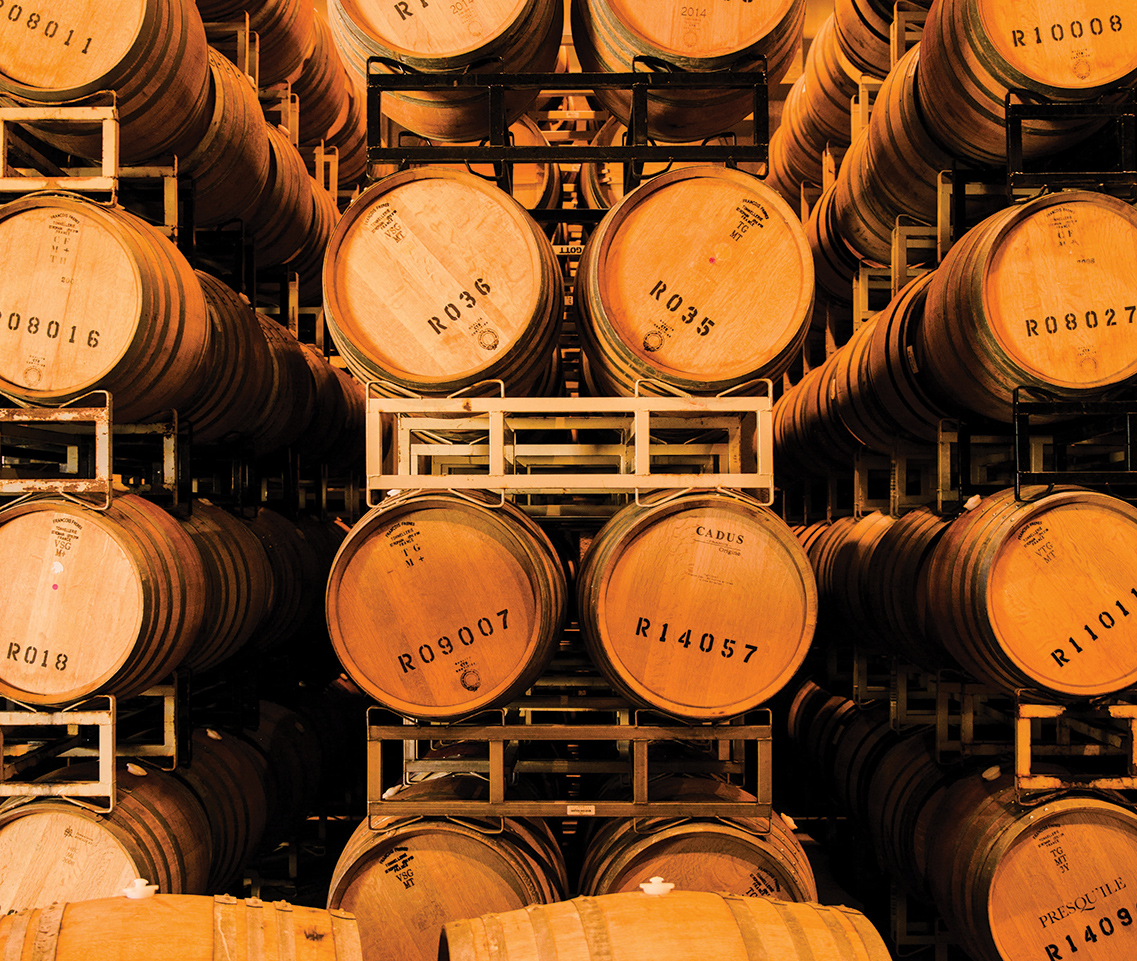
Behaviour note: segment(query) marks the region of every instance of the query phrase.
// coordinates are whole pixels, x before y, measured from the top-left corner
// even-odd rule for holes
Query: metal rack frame
[[[769,818],[772,810],[771,760],[772,717],[768,709],[760,709],[761,723],[727,723],[691,726],[674,723],[640,723],[640,712],[630,711],[630,723],[519,723],[509,720],[505,709],[497,714],[500,723],[460,723],[437,725],[409,722],[400,725],[377,723],[382,709],[372,708],[368,710],[368,812],[372,825],[377,817],[398,816],[673,817],[731,817]],[[661,802],[648,800],[649,768],[659,772],[676,769],[674,763],[649,762],[650,744],[690,742],[752,742],[756,747],[755,773],[757,786],[755,802]],[[523,773],[624,773],[631,778],[633,800],[559,798],[546,800],[506,798],[506,783],[512,774]],[[403,783],[409,773],[461,773],[482,775],[488,782],[488,796],[482,800],[404,800],[386,795],[392,786],[383,779],[385,745],[403,750]],[[626,744],[628,757],[622,762],[588,762],[569,759],[518,761],[513,749],[525,742],[567,743],[596,742]],[[486,743],[489,757],[407,761],[407,741],[442,740]],[[691,770],[689,761],[681,769]]]
[[[515,493],[556,492],[637,492],[655,489],[734,488],[753,490],[760,501],[769,505],[773,499],[772,385],[765,380],[765,395],[704,397],[519,398],[515,397],[391,398],[378,396],[369,384],[367,408],[367,499],[373,507],[386,491],[396,489],[484,489]],[[618,433],[618,439],[589,440],[579,433],[556,443],[534,438],[533,431],[585,432],[594,430]],[[688,442],[663,442],[651,432],[665,429],[691,432]],[[392,438],[390,457],[385,458],[382,442],[385,427]],[[726,440],[700,440],[705,432],[722,432]],[[689,466],[687,470],[665,470],[677,461]],[[456,433],[469,435],[467,442],[453,440]]]
[[[185,719],[187,690],[182,678],[175,674],[167,683],[150,688],[132,700],[134,707],[124,710],[115,695],[96,695],[65,707],[43,707],[23,704],[11,699],[0,699],[8,708],[0,711],[0,797],[59,797],[100,813],[111,813],[116,801],[116,758],[146,759],[164,770],[175,770],[190,732]],[[95,780],[58,780],[43,782],[19,780],[20,774],[51,758],[97,758],[99,777]],[[123,734],[133,716],[140,716],[145,707],[138,707],[142,699],[160,699],[161,723],[159,737]],[[95,746],[84,735],[84,729],[95,731]],[[51,729],[65,728],[65,732],[52,736]]]
[[[368,129],[368,163],[405,166],[414,163],[445,162],[494,163],[497,184],[510,193],[513,162],[625,162],[625,191],[633,188],[643,180],[643,162],[654,161],[745,163],[766,164],[769,136],[768,87],[765,63],[753,72],[684,73],[680,72],[574,73],[570,75],[554,73],[511,74],[497,73],[430,74],[415,72],[401,61],[372,56],[368,61],[367,93]],[[620,146],[550,144],[534,146],[510,144],[505,103],[506,90],[533,90],[564,94],[607,88],[630,90],[632,101],[628,125],[628,144]],[[663,89],[733,89],[753,90],[753,143],[687,145],[650,142],[647,132],[648,92]],[[433,90],[485,90],[487,97],[487,142],[474,146],[446,144],[384,146],[379,139],[383,93]],[[648,64],[638,56],[632,65]]]

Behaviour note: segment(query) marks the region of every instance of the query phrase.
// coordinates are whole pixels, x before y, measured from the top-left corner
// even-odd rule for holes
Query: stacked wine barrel
[[[934,223],[936,216],[936,183],[939,172],[958,164],[995,173],[1007,163],[1007,101],[1071,105],[1069,111],[1021,120],[1022,157],[1034,164],[1085,141],[1107,122],[1101,110],[1078,110],[1078,104],[1124,102],[1137,78],[1137,57],[1127,37],[1128,19],[1104,5],[1073,0],[1058,5],[1017,5],[1013,12],[993,0],[939,0],[931,6],[920,42],[889,67],[887,17],[865,16],[863,8],[882,6],[874,3],[846,4],[862,16],[842,16],[843,3],[836,4],[834,33],[847,41],[849,23],[869,29],[867,44],[842,44],[841,49],[866,75],[884,78],[869,121],[848,144],[835,179],[817,206],[825,208],[824,224],[811,235],[815,258],[835,271],[832,294],[851,301],[851,278],[860,265],[887,266],[891,261],[891,235],[899,215]],[[802,132],[805,93],[794,96],[771,153],[774,183],[795,197],[807,178],[820,184],[819,169],[800,158],[809,154],[795,144],[810,141]],[[857,56],[857,50],[883,49],[884,55]]]
[[[1031,801],[1017,793],[1013,776],[998,766],[973,762],[948,766],[936,762],[933,731],[919,728],[901,736],[892,730],[885,712],[859,709],[852,701],[805,681],[798,687],[790,711],[790,734],[815,774],[827,787],[835,805],[855,820],[883,869],[895,876],[913,899],[932,903],[947,922],[954,938],[975,961],[1003,961],[1020,957],[1066,955],[1070,945],[1096,944],[1096,956],[1121,959],[1129,955],[1124,929],[1132,924],[1134,907],[1124,882],[1137,851],[1137,817],[1117,794],[1070,788]]]

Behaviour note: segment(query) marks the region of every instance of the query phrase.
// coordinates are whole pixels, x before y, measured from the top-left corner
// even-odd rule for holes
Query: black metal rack
[[[626,191],[642,182],[644,162],[721,162],[734,168],[740,163],[767,164],[769,129],[767,77],[764,64],[754,72],[701,73],[662,71],[635,71],[627,73],[553,73],[509,74],[499,73],[429,74],[413,71],[403,63],[379,56],[368,59],[368,164],[396,164],[402,168],[412,163],[445,162],[494,163],[497,182],[508,193],[512,180],[511,164],[518,162],[624,162]],[[625,146],[578,145],[518,145],[510,142],[505,96],[507,90],[577,91],[608,88],[630,90],[632,103]],[[383,146],[379,136],[383,94],[401,91],[464,90],[485,90],[487,97],[487,139],[479,145],[431,144],[425,146],[405,144]],[[753,90],[753,143],[660,144],[649,139],[647,131],[649,91],[668,89],[734,89]]]

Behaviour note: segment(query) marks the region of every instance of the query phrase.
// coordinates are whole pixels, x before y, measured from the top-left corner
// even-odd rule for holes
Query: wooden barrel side
[[[771,815],[768,831],[763,820],[741,817],[710,819],[612,819],[590,839],[582,864],[577,890],[588,896],[639,890],[638,884],[648,877],[662,876],[684,890],[699,890],[796,901],[817,901],[817,890],[810,862],[788,823],[776,812]],[[743,804],[752,797],[732,784],[703,778],[664,778],[651,785],[651,800],[698,802],[736,801]]]
[[[211,47],[209,51],[210,79],[209,126],[200,140],[181,160],[181,171],[190,175],[195,183],[194,214],[198,226],[215,226],[229,221],[247,218],[256,207],[269,176],[270,166],[270,148],[262,110],[250,78],[239,70],[234,63]]]
[[[563,285],[550,242],[533,218],[512,197],[473,174],[431,166],[396,173],[374,184],[355,201],[340,220],[329,244],[324,269],[324,304],[330,332],[349,369],[363,382],[386,381],[385,392],[443,395],[492,379],[504,380],[508,393],[524,394],[545,373],[558,335],[563,311]]]
[[[937,543],[951,522],[924,506],[903,514],[882,537],[864,573],[871,622],[892,651],[909,663],[932,671],[950,665],[951,659],[938,643],[927,625],[928,597],[926,575],[928,562]]]
[[[865,797],[866,822],[880,865],[900,880],[908,892],[924,902],[931,901],[928,875],[927,848],[937,829],[934,813],[947,787],[957,779],[958,773],[936,764],[928,735],[916,733],[898,739],[880,760],[871,777]]]
[[[119,157],[123,163],[135,164],[167,153],[186,153],[199,141],[209,123],[208,107],[209,79],[208,48],[201,18],[195,5],[174,0],[135,0],[118,6],[112,19],[98,3],[48,0],[22,16],[4,17],[0,30],[0,91],[33,103],[58,104],[104,90],[115,91],[120,123]],[[93,160],[102,156],[102,134],[99,122],[64,125],[45,122],[35,125],[36,134],[66,152]]]
[[[249,8],[249,28],[257,32],[259,40],[259,79],[262,86],[270,86],[288,80],[295,80],[302,68],[304,61],[311,53],[316,42],[316,12],[314,5],[298,0],[260,0]]]
[[[852,303],[852,280],[859,267],[860,262],[855,252],[846,240],[835,218],[835,200],[837,185],[835,181],[823,193],[820,199],[812,207],[806,226],[806,233],[814,263],[816,281],[820,289],[832,298],[844,303]]]
[[[783,521],[745,495],[697,492],[670,499],[658,496],[620,510],[598,533],[584,559],[577,580],[577,606],[582,635],[591,658],[617,689],[634,700],[675,716],[705,720],[727,718],[759,705],[786,684],[808,651],[817,617],[817,591],[806,556]]]
[[[706,17],[676,0],[649,2],[642,0],[573,0],[570,16],[574,49],[585,72],[629,72],[636,57],[652,58],[690,72],[732,71],[741,74],[757,69],[759,58],[765,55],[770,82],[777,82],[785,75],[803,36],[805,5],[797,0],[784,0],[754,8],[713,8]],[[747,90],[715,89],[650,92],[647,121],[649,136],[662,140],[684,142],[718,134],[744,118],[754,106]],[[628,123],[632,97],[629,90],[597,88],[594,94],[614,116]]]
[[[366,95],[345,66],[344,76],[347,87],[347,109],[338,122],[325,136],[325,146],[336,149],[338,153],[338,188],[348,189],[361,181],[367,168],[366,149]]]
[[[159,893],[147,899],[132,899],[119,896],[72,902],[0,917],[0,952],[14,961],[35,961],[47,946],[56,961],[151,961],[158,946],[176,945],[180,961],[215,961],[220,956],[233,961],[360,961],[360,938],[355,920],[347,912],[329,911],[279,901],[270,904],[256,899],[240,900],[225,896],[212,897]]]
[[[1029,808],[1017,803],[1012,776],[995,769],[961,779],[946,790],[935,812],[936,829],[928,854],[928,875],[936,904],[952,932],[971,956],[985,960],[1006,957],[1008,951],[1043,957],[1051,944],[1054,952],[1066,953],[1068,933],[1078,945],[1090,940],[1086,926],[1096,938],[1097,955],[1109,959],[1124,959],[1131,950],[1123,939],[1106,935],[1107,923],[1118,933],[1131,907],[1123,883],[1137,865],[1137,819],[1130,809],[1101,798],[1066,793]]]
[[[939,424],[945,414],[940,405],[929,393],[928,378],[917,365],[916,353],[928,287],[935,273],[929,272],[912,281],[899,292],[879,315],[864,360],[863,372],[866,391],[875,398],[874,409],[882,414],[898,440],[925,443],[936,442]]]
[[[544,823],[521,818],[458,821],[444,818],[391,818],[381,818],[372,829],[365,820],[347,842],[338,860],[329,887],[328,907],[343,909],[356,915],[365,954],[390,953],[416,961],[434,961],[442,924],[462,918],[559,900],[564,894],[562,883],[564,865]],[[484,792],[485,785],[464,777],[444,777],[413,784],[403,789],[401,795],[434,799],[475,797]]]
[[[292,83],[292,92],[299,97],[302,108],[300,112],[299,141],[306,144],[322,140],[335,126],[348,109],[350,82],[324,15],[316,9],[314,20],[314,43],[312,51],[304,61],[299,75]]]
[[[1107,195],[1064,190],[994,214],[967,233],[946,256],[928,288],[920,344],[920,361],[938,394],[955,398],[960,405],[1003,422],[1011,419],[1011,391],[1018,385],[1041,388],[1069,399],[1100,397],[1137,373],[1137,340],[1127,319],[1137,296],[1131,277],[1137,268],[1137,215],[1130,206]],[[1078,258],[1069,257],[1070,243],[1078,243]]]
[[[212,842],[211,865],[207,890],[222,891],[239,880],[239,873],[258,847],[265,828],[268,804],[265,766],[253,746],[239,737],[216,730],[201,728],[193,732],[191,761],[173,772],[199,799],[210,823]]]
[[[804,479],[820,474],[847,471],[861,445],[859,438],[849,431],[836,409],[838,366],[842,359],[834,352],[820,366],[812,369],[796,384],[775,402],[773,413],[774,440],[777,469]]]
[[[0,808],[0,904],[6,910],[46,906],[55,902],[117,895],[134,877],[145,877],[164,893],[183,894],[203,893],[209,873],[211,852],[210,825],[197,797],[171,774],[120,761],[116,774],[116,794],[113,812],[102,815],[59,798],[13,798]],[[85,762],[54,771],[40,780],[97,780],[97,762]]]
[[[1043,488],[1023,488],[1024,502],[1015,501],[1013,488],[991,496],[953,522],[934,549],[927,567],[927,622],[933,625],[946,649],[972,674],[1007,691],[1029,687],[1063,699],[1114,693],[1132,684],[1137,673],[1137,656],[1131,637],[1135,629],[1132,560],[1137,533],[1137,511],[1125,501],[1094,491],[1063,487],[1048,495]]]
[[[321,618],[323,590],[330,565],[313,546],[299,525],[278,512],[263,507],[258,509],[248,525],[264,546],[272,572],[272,593],[267,616],[250,642],[257,651],[264,651],[279,648]]]
[[[211,275],[196,271],[206,303],[211,323],[210,350],[205,384],[196,397],[180,410],[180,416],[192,425],[194,443],[210,443],[234,437],[246,437],[254,431],[258,420],[263,418],[263,404],[272,391],[273,361],[255,311],[228,286]]]
[[[547,664],[558,642],[565,611],[565,577],[550,541],[537,526],[509,502],[446,493],[412,492],[383,501],[356,524],[337,553],[327,585],[327,619],[333,645],[348,674],[368,693],[393,710],[414,717],[452,719],[504,701],[525,689]],[[446,576],[447,590],[439,590],[439,576]]]
[[[714,957],[723,961],[736,961],[765,956],[797,961],[826,957],[855,959],[859,961],[890,961],[891,956],[873,925],[860,912],[849,908],[697,892],[673,891],[658,898],[639,892],[589,897],[445,924],[439,951],[439,961],[504,961],[509,958],[541,956],[523,953],[539,940],[550,944],[560,961],[584,961],[644,949],[646,941],[653,959],[672,961],[694,957]]]
[[[425,73],[461,73],[469,69],[476,72],[543,73],[553,72],[558,56],[562,31],[562,5],[551,0],[479,0],[479,10],[463,9],[454,14],[441,4],[415,8],[386,7],[353,0],[332,0],[328,10],[331,32],[348,68],[366,84],[368,57],[379,56],[398,61]],[[407,130],[432,139],[457,142],[475,140],[488,134],[486,95],[460,90],[384,93],[382,111]],[[511,90],[506,93],[507,124],[516,121],[536,99],[537,90]],[[411,15],[401,15],[403,9],[411,9]]]
[[[204,499],[193,501],[192,513],[180,522],[196,546],[203,560],[207,587],[206,605],[201,632],[183,663],[193,671],[209,670],[236,654],[260,627],[267,615],[273,588],[273,573],[264,547],[245,522]]]
[[[717,393],[761,378],[781,375],[807,334],[813,300],[813,263],[801,222],[779,195],[746,173],[702,164],[664,173],[642,184],[611,208],[590,236],[578,267],[574,300],[581,340],[594,380],[605,394],[634,395],[637,381],[655,381],[695,394]],[[781,278],[775,291],[761,279],[772,274]],[[675,244],[677,223],[688,242]],[[698,231],[684,232],[687,224],[698,224]]]
[[[810,140],[837,147],[848,146],[851,141],[851,99],[857,92],[862,71],[843,51],[837,31],[836,13],[828,15],[817,30],[808,50],[803,74],[805,91],[801,120],[811,131]]]
[[[265,761],[264,778],[268,800],[260,851],[264,853],[272,850],[295,830],[297,826],[312,810],[319,793],[324,754],[315,731],[301,714],[277,703],[261,699],[258,703],[258,726],[241,731],[241,736],[261,753]]]
[[[893,18],[892,7],[881,0],[835,0],[834,11],[835,30],[841,50],[861,72],[878,79],[884,79],[890,71],[891,63],[890,30]]]
[[[285,133],[275,125],[264,122],[263,129],[267,135],[269,150],[269,167],[267,183],[247,217],[258,255],[258,263],[265,265],[278,265],[290,263],[299,255],[309,240],[315,215],[315,203],[312,193],[312,181],[302,158]]]
[[[822,603],[828,603],[833,624],[841,631],[850,631],[860,639],[864,649],[881,650],[882,640],[876,630],[871,612],[871,585],[867,576],[881,542],[895,522],[895,518],[888,513],[873,511],[861,517],[846,530],[845,534],[835,546],[827,584],[818,583]]]
[[[133,214],[67,195],[33,193],[5,205],[0,213],[0,250],[8,267],[0,280],[0,295],[6,310],[0,343],[0,391],[25,405],[58,405],[96,388],[112,391],[116,421],[130,422],[150,417],[167,408],[180,406],[198,391],[204,374],[211,329],[202,290],[186,259],[171,241]]]
[[[885,208],[928,222],[935,221],[939,173],[952,167],[953,157],[941,147],[931,133],[920,98],[917,78],[921,45],[917,43],[899,60],[879,91],[869,123],[868,148],[873,190]]]
[[[0,666],[0,688],[8,696],[27,703],[61,704],[100,692],[130,697],[164,677],[186,657],[200,629],[204,610],[205,576],[198,548],[163,509],[134,495],[120,495],[108,511],[95,511],[61,498],[42,497],[16,504],[0,513],[0,540],[13,580],[0,601],[8,636],[5,656]]]
[[[365,390],[362,384],[340,367],[334,366],[312,345],[301,344],[312,375],[315,388],[314,414],[307,429],[296,441],[297,448],[305,452],[310,461],[327,463],[332,470],[344,469],[362,459],[364,450]]]
[[[892,428],[890,412],[872,390],[868,374],[868,358],[880,314],[871,317],[858,327],[851,338],[835,352],[833,379],[835,393],[833,407],[839,419],[850,433],[863,445],[873,450],[892,454],[898,438]]]
[[[259,454],[292,445],[308,428],[316,412],[316,384],[303,347],[292,333],[274,318],[258,313],[257,318],[262,336],[268,348],[272,377],[266,394],[261,400],[261,416],[250,428],[250,440],[254,450]]]
[[[861,262],[871,266],[883,267],[891,263],[892,233],[898,211],[892,209],[875,185],[876,172],[872,165],[868,128],[862,128],[846,153],[836,177],[833,199],[833,221],[843,240]]]

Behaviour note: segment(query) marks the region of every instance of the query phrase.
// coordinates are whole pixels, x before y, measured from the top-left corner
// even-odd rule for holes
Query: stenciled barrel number
[[[1083,315],[1072,311],[1061,316],[1049,315],[1040,320],[1036,318],[1025,319],[1027,337],[1042,336],[1043,333],[1051,335],[1056,334],[1061,330],[1074,331],[1082,327],[1093,329],[1103,326],[1108,327],[1117,326],[1120,320],[1133,325],[1137,305],[1124,306],[1119,311],[1112,308],[1105,309],[1101,314],[1094,310],[1086,310]]]
[[[417,660],[423,665],[430,665],[437,660],[435,645],[443,655],[452,655],[463,647],[473,646],[478,635],[484,638],[492,636],[495,632],[494,622],[488,617],[480,617],[475,624],[477,633],[467,625],[462,626],[456,633],[458,645],[447,635],[439,637],[435,644],[427,643],[421,644],[417,650]],[[416,658],[414,653],[403,653],[396,656],[403,673],[408,673],[417,669],[415,663]],[[508,608],[495,613],[500,620],[500,630],[508,630]]]
[[[450,302],[443,307],[441,312],[448,321],[457,321],[462,315],[462,309],[458,304]],[[429,326],[436,334],[440,335],[450,326],[440,317],[436,315],[430,317],[428,322]],[[477,302],[476,298],[468,291],[463,289],[455,299],[467,308],[473,308]],[[490,292],[491,287],[484,279],[479,278],[475,281],[474,288],[477,293],[484,295]]]
[[[50,320],[45,323],[38,317],[33,315],[25,318],[19,312],[11,312],[7,314],[6,329],[12,332],[18,332],[22,329],[33,335],[42,335],[55,341],[63,334],[67,343],[84,343],[92,349],[99,345],[100,330],[88,330],[84,336],[76,326],[64,327],[56,320]]]
[[[675,314],[686,326],[694,323],[701,313],[698,307],[690,305],[680,314],[680,310],[684,304],[684,298],[681,294],[673,292],[665,300],[663,295],[667,292],[668,286],[663,280],[658,280],[649,291],[649,297],[662,304],[670,313]],[[695,329],[699,335],[706,336],[715,325],[715,321],[704,315]]]
[[[1130,615],[1128,609],[1123,605],[1121,600],[1115,600],[1113,608],[1108,608],[1098,614],[1095,621],[1083,625],[1083,629],[1087,637],[1079,642],[1073,635],[1069,636],[1068,641],[1073,650],[1072,654],[1076,656],[1084,653],[1083,643],[1099,641],[1099,632],[1094,628],[1099,625],[1102,634],[1113,629],[1117,623]],[[1070,663],[1070,656],[1065,649],[1059,647],[1050,653],[1060,668]],[[1134,598],[1133,604],[1137,611],[1137,588],[1131,588],[1131,593]]]
[[[47,649],[41,650],[32,645],[25,645],[21,650],[21,644],[14,642],[10,642],[8,648],[7,659],[28,665],[43,668],[53,667],[59,671],[67,670],[68,654],[56,653],[53,658],[51,651]]]
[[[75,38],[75,29],[68,29],[64,35],[60,35],[61,26],[58,21],[43,18],[39,12],[28,11],[25,16],[26,7],[20,3],[7,4],[5,0],[0,0],[0,18],[5,18],[12,23],[23,23],[28,30],[38,31],[42,28],[44,35],[49,39],[59,38],[64,46],[75,46],[80,54],[88,54],[93,37],[87,37],[82,43],[82,47],[77,47],[80,41]]]
[[[1096,924],[1088,924],[1078,938],[1067,933],[1063,937],[1065,944],[1050,944],[1045,946],[1047,961],[1067,961],[1070,956],[1079,952],[1078,940],[1084,944],[1097,944],[1099,937],[1107,939],[1119,931],[1110,917],[1104,916],[1097,919]],[[1133,925],[1133,915],[1128,908],[1118,908],[1115,913],[1121,929]]]
[[[694,643],[701,652],[708,654],[714,651],[717,643],[714,634],[707,632],[701,634],[696,641],[694,629],[689,628],[672,638],[675,642],[689,650]],[[721,657],[729,659],[741,652],[735,647],[739,642],[730,638],[722,638],[719,653]],[[635,631],[635,636],[650,637],[651,619],[640,616]],[[741,663],[748,663],[753,655],[758,649],[756,645],[745,644],[741,647],[746,651]],[[668,639],[669,622],[664,622],[658,637],[658,642],[666,643]]]
[[[1114,14],[1104,21],[1096,16],[1085,23],[1080,20],[1073,20],[1068,23],[1052,23],[1048,30],[1037,26],[1031,28],[1010,30],[1014,47],[1027,46],[1031,44],[1038,45],[1051,41],[1060,42],[1072,39],[1080,39],[1087,35],[1100,36],[1108,31],[1116,33],[1121,31],[1123,27],[1120,15]]]

